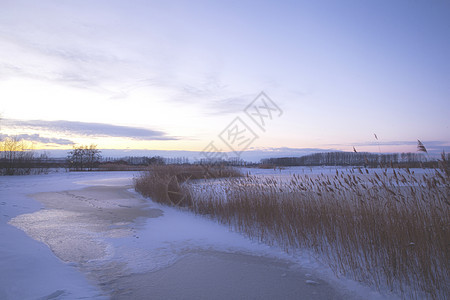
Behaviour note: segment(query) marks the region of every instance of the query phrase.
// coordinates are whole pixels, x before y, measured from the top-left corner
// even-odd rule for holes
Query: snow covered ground
[[[22,231],[8,223],[13,217],[41,210],[43,206],[38,202],[26,195],[31,193],[83,188],[85,186],[74,183],[80,180],[90,178],[102,178],[101,174],[75,173],[55,173],[47,175],[0,177],[0,299],[55,299],[59,298],[74,299],[78,298],[103,299],[101,290],[93,285],[77,270],[71,266],[60,261],[45,244],[32,239]]]
[[[330,166],[316,166],[310,167],[299,166],[295,167],[287,167],[272,169],[246,168],[241,168],[242,172],[247,175],[247,172],[252,175],[282,177],[296,174],[297,175],[336,175],[336,169],[340,172],[348,173],[355,172],[355,174],[359,174],[358,167]],[[390,168],[385,169],[383,168],[367,168],[370,175],[375,173],[380,174],[386,170],[387,174],[392,174],[394,169]],[[414,174],[432,173],[435,171],[432,169],[411,168],[409,172],[414,172]],[[365,174],[366,168],[361,168]]]
[[[271,291],[284,298],[333,299],[386,299],[376,292],[349,280],[336,278],[329,269],[316,261],[310,253],[287,254],[282,249],[252,241],[240,234],[230,231],[228,227],[189,212],[158,205],[136,194],[131,187],[134,172],[92,172],[88,173],[57,173],[45,175],[12,177],[0,177],[0,299],[102,299],[112,297],[122,299],[140,298],[144,295],[151,295],[155,298],[201,298],[199,292],[205,298],[217,297],[218,293],[224,298],[242,295],[252,298],[273,298]],[[252,173],[275,176],[281,171],[252,169]],[[280,173],[295,172],[299,174],[302,169],[285,169]]]

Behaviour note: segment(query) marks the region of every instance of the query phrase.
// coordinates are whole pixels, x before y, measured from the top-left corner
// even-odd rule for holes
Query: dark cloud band
[[[74,142],[68,139],[55,138],[51,138],[43,137],[38,134],[24,134],[14,135],[0,134],[0,140],[2,140],[9,137],[10,138],[14,138],[18,140],[24,140],[33,142],[37,142],[45,144],[70,145],[74,144]]]
[[[80,122],[60,120],[56,121],[32,120],[25,120],[5,119],[1,121],[4,127],[25,129],[41,130],[74,135],[79,135],[97,137],[115,137],[128,138],[136,140],[175,140],[178,138],[167,136],[165,132],[160,131],[137,127],[123,126],[110,124],[98,123]]]

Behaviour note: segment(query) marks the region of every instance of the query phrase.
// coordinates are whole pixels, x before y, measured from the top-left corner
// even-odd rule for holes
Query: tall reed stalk
[[[356,169],[349,172],[336,171],[335,175],[294,175],[284,178],[250,176],[184,184],[180,192],[189,201],[188,206],[196,213],[208,216],[239,231],[268,244],[277,244],[287,251],[312,250],[338,274],[346,276],[383,290],[391,290],[407,298],[418,298],[445,299],[449,293],[449,263],[450,179],[448,169],[444,168],[418,175],[409,170],[382,170],[374,173],[366,169]],[[160,186],[153,183],[153,200],[159,201]]]

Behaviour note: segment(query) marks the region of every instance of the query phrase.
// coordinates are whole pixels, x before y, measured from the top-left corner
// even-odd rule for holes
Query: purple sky
[[[128,1],[40,1],[0,0],[0,113],[3,119],[0,124],[1,136],[18,135],[35,142],[37,148],[71,148],[70,143],[95,143],[104,148],[202,151],[211,141],[221,150],[229,150],[229,145],[218,136],[238,117],[257,137],[247,149],[300,148],[337,149],[351,151],[353,146],[362,151],[415,151],[417,138],[436,151],[450,148],[450,1],[444,1]],[[261,92],[265,92],[283,113],[267,120],[263,131],[243,111]]]

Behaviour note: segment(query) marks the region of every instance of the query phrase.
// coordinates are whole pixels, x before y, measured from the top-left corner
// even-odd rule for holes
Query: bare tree
[[[89,171],[90,171],[97,166],[101,159],[101,151],[97,149],[97,145],[91,144],[90,146],[85,148],[86,156],[86,165]]]
[[[81,171],[86,170],[91,171],[99,164],[101,157],[101,151],[97,149],[97,145],[91,144],[90,146],[84,145],[78,146],[74,146],[73,150],[70,151],[67,158],[70,168],[76,171]]]
[[[7,137],[2,141],[0,143],[0,170],[2,174],[7,175],[30,174],[33,165],[34,153],[31,148],[30,144],[23,140],[19,140],[18,138],[14,137]]]

